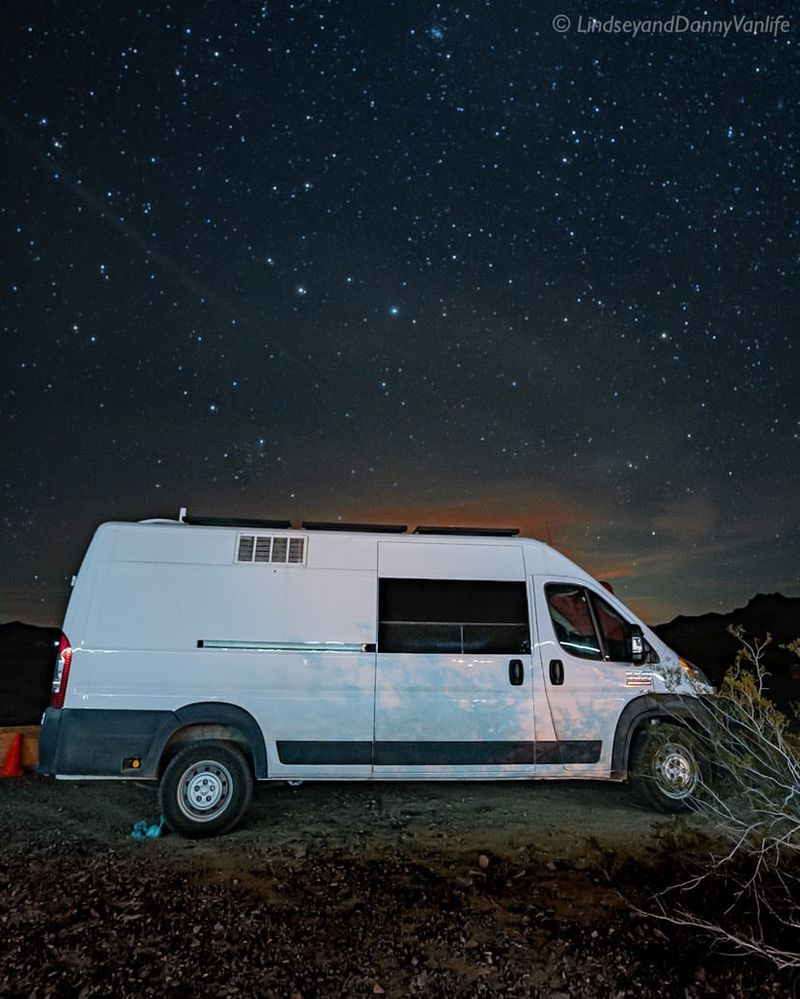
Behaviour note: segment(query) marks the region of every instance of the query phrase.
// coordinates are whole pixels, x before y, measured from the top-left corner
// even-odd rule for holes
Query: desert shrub
[[[692,808],[705,827],[713,846],[691,878],[659,894],[657,917],[705,931],[714,939],[741,952],[758,953],[780,968],[800,969],[800,755],[797,736],[791,733],[787,719],[764,695],[766,673],[762,657],[772,638],[750,640],[738,627],[729,629],[742,643],[735,662],[717,689],[709,690],[698,683],[696,691],[706,710],[693,726],[709,766],[709,775],[692,798]],[[800,639],[784,647],[800,656]]]

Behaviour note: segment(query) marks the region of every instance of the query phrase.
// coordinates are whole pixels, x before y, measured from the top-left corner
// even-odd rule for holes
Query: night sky
[[[510,525],[546,539],[604,579],[649,622],[740,605],[758,591],[800,593],[798,362],[798,14],[787,32],[710,34],[581,33],[578,18],[765,15],[778,12],[736,4],[616,3],[594,9],[558,3],[370,2],[140,4],[10,3],[4,9],[0,138],[3,150],[2,619],[60,624],[72,574],[95,527],[104,520],[206,514],[427,524]],[[552,28],[559,12],[573,20],[566,34]]]

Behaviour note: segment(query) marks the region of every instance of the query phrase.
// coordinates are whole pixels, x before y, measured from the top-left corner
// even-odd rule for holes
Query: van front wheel
[[[252,797],[253,781],[248,763],[239,749],[232,744],[217,740],[188,742],[169,762],[160,781],[159,792],[160,810],[170,828],[189,838],[209,837],[227,832],[237,824],[246,810]]]
[[[639,737],[635,745],[631,762],[631,786],[641,802],[662,812],[676,813],[690,810],[693,798],[698,796],[707,780],[706,767],[699,740],[689,731],[680,726],[666,723],[658,723],[648,727]]]

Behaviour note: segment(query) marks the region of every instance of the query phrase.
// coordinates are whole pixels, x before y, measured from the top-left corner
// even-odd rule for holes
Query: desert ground
[[[623,786],[580,782],[311,783],[261,786],[243,823],[226,837],[194,842],[172,834],[139,843],[129,837],[135,820],[157,820],[155,791],[147,784],[57,781],[30,775],[0,782],[0,990],[2,996],[272,996],[293,999],[330,996],[539,996],[546,997],[701,996],[786,996],[794,985],[759,961],[717,952],[696,933],[648,918],[658,888],[674,882],[707,845],[697,820],[662,816],[638,807]]]

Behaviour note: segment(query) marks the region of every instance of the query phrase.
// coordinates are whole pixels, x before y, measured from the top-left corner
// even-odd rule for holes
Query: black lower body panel
[[[127,776],[152,777],[156,775],[152,767],[148,765],[148,752],[162,726],[175,723],[175,714],[167,711],[80,709],[49,709],[45,713],[40,736],[40,760],[38,769],[39,773],[66,776],[112,777]],[[140,760],[142,764],[139,769],[125,768],[124,763],[133,759]]]
[[[56,773],[56,760],[62,714],[62,710],[47,708],[43,717],[39,735],[39,760],[37,768],[38,773],[46,775],[52,775]]]
[[[550,742],[516,741],[400,741],[396,742],[302,741],[285,740],[277,742],[278,756],[283,765],[316,765],[345,766],[350,765],[399,766],[474,766],[595,763],[600,760],[602,741],[572,741]]]
[[[249,719],[255,732],[249,732],[246,724],[234,713],[242,711],[231,706],[211,704],[181,710],[177,714],[168,711],[82,709],[47,709],[40,734],[40,773],[64,776],[153,778],[157,776],[161,752],[171,735],[185,724],[220,723],[237,724],[254,750],[256,777],[266,777],[266,757],[261,733],[254,719]],[[504,741],[307,741],[282,740],[277,743],[279,760],[285,765],[399,767],[430,766],[495,766],[549,764],[592,764],[599,760],[603,744],[599,741],[562,741],[558,742]],[[138,768],[131,765],[133,760],[139,761]]]
[[[449,766],[530,765],[534,764],[535,743],[531,741],[488,741],[484,742],[438,741],[409,742],[375,742],[374,766]]]
[[[557,742],[553,741],[548,742],[542,741],[536,743],[536,764],[559,764],[563,765],[582,764],[593,764],[599,761],[602,749],[602,740],[562,740]]]

